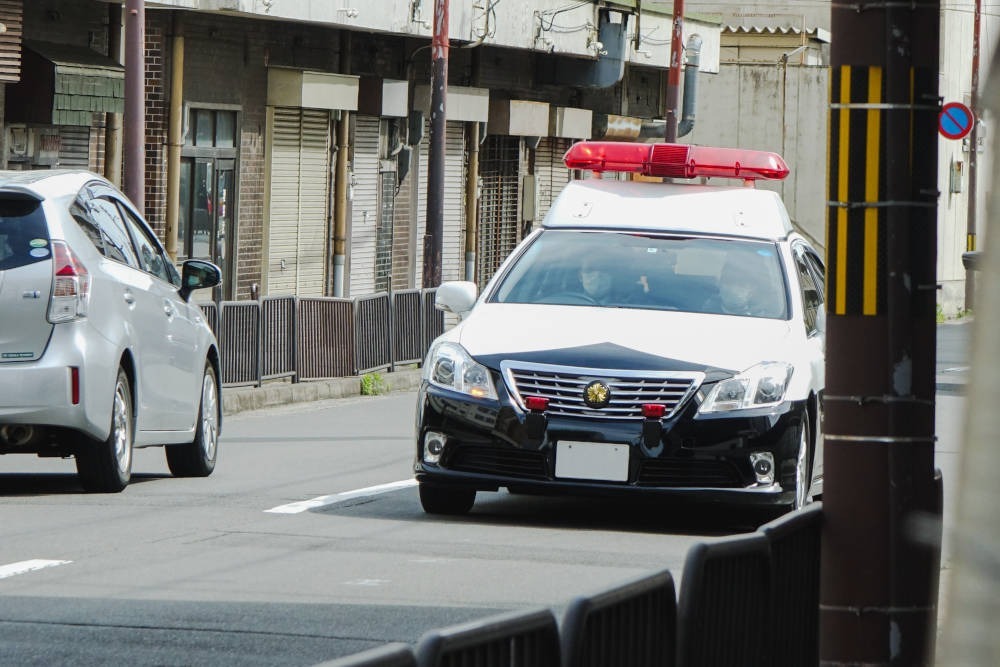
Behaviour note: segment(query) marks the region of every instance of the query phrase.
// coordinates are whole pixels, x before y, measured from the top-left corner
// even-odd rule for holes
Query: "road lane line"
[[[73,561],[63,560],[55,560],[33,559],[0,566],[0,579],[7,578],[37,570],[71,563]]]
[[[289,514],[301,513],[308,510],[331,505],[353,499],[372,496],[396,490],[415,486],[418,482],[414,479],[403,480],[330,495],[322,496],[307,500],[290,503],[265,510],[266,513]]]

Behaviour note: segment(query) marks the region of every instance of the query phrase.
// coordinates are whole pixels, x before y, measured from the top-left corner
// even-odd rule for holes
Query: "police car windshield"
[[[546,230],[538,236],[511,268],[490,298],[491,303],[549,304],[668,310],[781,319],[787,319],[789,310],[785,282],[777,247],[773,242],[682,236],[638,235],[633,233],[594,231]]]

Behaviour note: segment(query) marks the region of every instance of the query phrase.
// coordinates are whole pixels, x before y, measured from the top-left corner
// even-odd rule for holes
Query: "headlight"
[[[783,399],[794,368],[789,364],[780,362],[766,362],[754,366],[732,378],[717,383],[708,393],[699,410],[699,414],[763,407],[779,404]]]
[[[433,385],[449,389],[478,398],[496,399],[497,395],[488,369],[473,360],[459,344],[448,342],[441,342],[431,348],[424,367],[424,378]]]

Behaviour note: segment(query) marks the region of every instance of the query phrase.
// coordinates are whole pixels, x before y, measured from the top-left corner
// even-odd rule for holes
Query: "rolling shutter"
[[[458,121],[448,121],[446,125],[446,145],[443,208],[441,273],[442,281],[464,279],[465,210],[464,205],[466,174],[466,162],[464,152],[464,124]],[[430,124],[426,122],[423,140],[420,142],[417,172],[420,178],[414,186],[418,188],[417,201],[416,270],[418,282],[422,284],[423,258],[423,246],[426,227]]]
[[[520,136],[491,135],[487,137],[480,151],[480,176],[482,183],[482,191],[479,204],[479,217],[476,281],[481,290],[519,241],[518,226],[518,210],[520,151]]]
[[[328,111],[274,107],[271,123],[271,147],[268,224],[268,295],[323,296],[325,291],[330,163],[330,119]]]
[[[353,190],[350,241],[350,296],[368,295],[375,292],[375,257],[379,212],[379,134],[380,118],[371,116],[357,115],[353,145]]]
[[[556,197],[570,180],[571,172],[565,165],[562,158],[571,145],[571,139],[546,137],[541,139],[535,158],[535,171],[537,183],[537,208],[535,222],[536,227],[541,223]]]

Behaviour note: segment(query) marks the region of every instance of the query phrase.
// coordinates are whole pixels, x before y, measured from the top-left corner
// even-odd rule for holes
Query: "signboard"
[[[944,105],[939,115],[939,133],[947,139],[962,139],[970,133],[975,121],[974,115],[970,108],[964,104],[957,102],[951,102]]]

